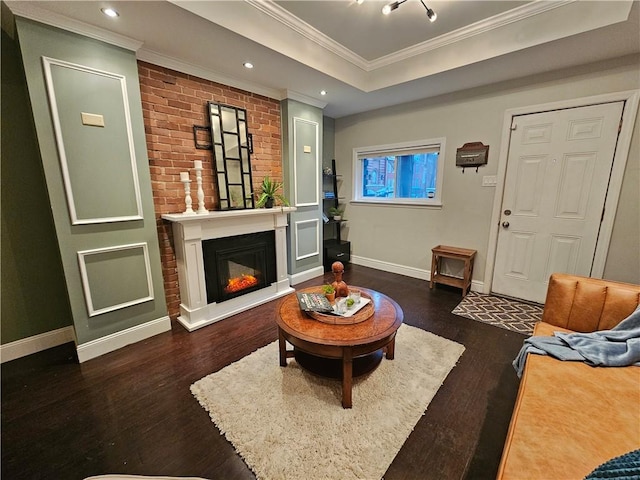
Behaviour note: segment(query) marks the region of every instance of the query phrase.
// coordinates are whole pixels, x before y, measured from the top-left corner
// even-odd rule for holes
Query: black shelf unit
[[[333,207],[339,207],[341,203],[342,198],[338,196],[338,182],[341,176],[336,174],[336,163],[334,158],[331,162],[331,173],[323,173],[323,213],[329,221],[325,221],[323,233],[324,267],[325,271],[329,271],[333,262],[338,261],[342,262],[345,266],[349,264],[350,260],[350,242],[341,239],[341,227],[346,221],[344,218],[340,220],[334,220],[328,211]]]

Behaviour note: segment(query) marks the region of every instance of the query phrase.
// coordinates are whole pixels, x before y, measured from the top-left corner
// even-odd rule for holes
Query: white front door
[[[513,117],[492,287],[493,292],[517,298],[544,303],[549,275],[555,271],[590,276],[618,135],[624,101]]]

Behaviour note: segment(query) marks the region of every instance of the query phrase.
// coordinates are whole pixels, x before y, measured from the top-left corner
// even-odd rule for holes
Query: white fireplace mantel
[[[205,214],[166,214],[161,217],[172,223],[180,293],[181,299],[179,321],[187,330],[192,331],[246,310],[288,294],[295,290],[290,286],[287,268],[287,255],[286,232],[288,214],[297,209],[293,207],[278,207],[270,209],[251,209],[209,212]],[[276,282],[267,287],[223,302],[207,304],[207,294],[206,290],[202,241],[210,239],[267,231],[275,230],[276,264]]]

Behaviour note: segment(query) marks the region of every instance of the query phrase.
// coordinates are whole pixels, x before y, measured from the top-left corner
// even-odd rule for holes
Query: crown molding
[[[317,108],[324,109],[328,103],[300,93],[294,91],[288,90],[284,90],[284,98],[300,102]]]
[[[369,62],[355,53],[321,32],[309,24],[292,14],[290,12],[271,0],[245,0],[245,2],[261,12],[280,22],[285,26],[330,52],[342,58],[355,66],[364,70],[369,70]]]
[[[277,4],[272,0],[245,0],[246,3],[283,24],[285,26],[315,43],[321,47],[351,63],[355,66],[369,72],[385,67],[434,50],[532,17],[577,1],[578,0],[558,0],[551,2],[532,2],[483,20],[474,23],[438,37],[404,49],[371,61],[366,60],[324,34]]]
[[[14,15],[22,17],[88,37],[135,52],[141,48],[144,42],[103,29],[41,8],[24,1],[19,2],[11,1],[7,1],[6,4]]]
[[[559,0],[551,2],[541,2],[535,1],[491,17],[439,36],[435,38],[376,59],[368,63],[367,71],[371,71],[391,65],[408,59],[473,37],[526,19],[575,2],[576,0]]]
[[[280,101],[287,99],[294,100],[317,108],[324,109],[328,103],[294,91],[288,90],[271,89],[226,75],[189,63],[143,48],[138,52],[136,56],[138,60],[174,70],[183,73],[246,91]]]
[[[136,54],[137,59],[149,63],[171,69],[180,72],[243,90],[280,101],[286,98],[282,91],[278,89],[274,89],[242,80],[180,60],[142,47]]]

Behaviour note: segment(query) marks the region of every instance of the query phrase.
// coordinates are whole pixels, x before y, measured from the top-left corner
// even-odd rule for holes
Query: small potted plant
[[[281,182],[271,180],[269,176],[265,176],[260,187],[260,192],[256,205],[259,209],[261,207],[272,208],[276,200],[279,200],[282,205],[289,206],[289,201],[281,194],[277,192],[283,188],[283,183]]]
[[[344,209],[339,207],[331,207],[329,210],[329,214],[332,216],[335,221],[340,221],[342,218],[342,216]]]
[[[330,284],[326,284],[322,286],[322,291],[326,297],[329,302],[333,303],[335,300],[335,288]]]

